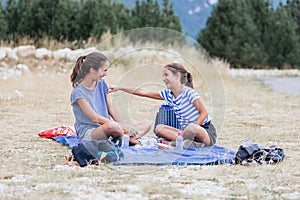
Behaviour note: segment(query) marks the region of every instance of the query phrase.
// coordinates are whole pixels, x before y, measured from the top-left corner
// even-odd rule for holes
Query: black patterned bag
[[[276,164],[283,161],[285,157],[284,149],[278,148],[274,145],[269,147],[266,147],[256,143],[254,143],[250,141],[246,141],[241,145],[236,153],[235,158],[235,163],[238,164],[244,165],[261,164]]]

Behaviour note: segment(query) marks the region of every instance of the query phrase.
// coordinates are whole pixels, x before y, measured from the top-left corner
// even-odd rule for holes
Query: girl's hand
[[[124,134],[126,134],[130,136],[130,137],[134,137],[139,134],[135,127],[133,125],[126,123],[119,123],[120,125],[124,130]]]
[[[119,90],[117,86],[115,85],[110,85],[108,93],[114,92]]]
[[[131,127],[130,129],[129,127],[128,134],[130,137],[135,137],[138,133],[138,132],[135,128]]]

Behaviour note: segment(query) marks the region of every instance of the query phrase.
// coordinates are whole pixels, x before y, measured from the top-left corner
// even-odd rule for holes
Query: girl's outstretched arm
[[[110,92],[114,92],[120,90],[130,94],[133,94],[139,96],[146,97],[159,100],[163,100],[163,99],[160,95],[158,91],[149,91],[139,88],[132,88],[120,86],[112,85],[110,87]]]

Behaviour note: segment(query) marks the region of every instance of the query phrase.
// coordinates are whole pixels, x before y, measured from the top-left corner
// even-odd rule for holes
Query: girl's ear
[[[96,70],[94,68],[90,68],[89,72],[92,73],[94,73]]]
[[[179,72],[178,71],[175,75],[176,78],[180,80],[181,78],[181,73]]]

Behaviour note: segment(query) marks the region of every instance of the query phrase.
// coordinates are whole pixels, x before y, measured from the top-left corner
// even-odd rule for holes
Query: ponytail
[[[82,74],[83,70],[82,71],[83,60],[87,57],[85,56],[80,56],[77,60],[75,65],[73,69],[73,71],[70,77],[71,79],[72,85],[73,87],[77,86],[77,84],[81,82],[81,81],[84,77],[83,76],[83,72]]]
[[[193,85],[193,78],[191,74],[192,73],[187,72],[187,81],[186,86],[193,88],[194,88]]]

